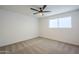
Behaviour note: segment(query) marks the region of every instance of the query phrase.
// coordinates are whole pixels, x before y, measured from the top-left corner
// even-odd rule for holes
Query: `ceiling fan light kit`
[[[37,15],[41,16],[45,15],[43,13],[38,13]]]

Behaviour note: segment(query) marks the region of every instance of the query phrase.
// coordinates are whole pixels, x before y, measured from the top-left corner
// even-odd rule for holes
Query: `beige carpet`
[[[28,40],[21,42],[17,43],[7,46],[0,48],[0,53],[5,54],[78,54],[79,52],[79,47],[77,46],[64,43],[63,43],[56,41],[44,38],[40,37],[37,38]]]

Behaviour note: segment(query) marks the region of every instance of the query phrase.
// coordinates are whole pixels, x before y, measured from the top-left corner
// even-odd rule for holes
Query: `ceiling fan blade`
[[[35,12],[37,13],[32,13],[34,14],[38,14],[40,12]]]
[[[43,7],[43,11],[45,9],[47,5],[44,5]]]
[[[36,11],[40,11],[35,9],[33,9],[35,8],[31,8],[29,9]]]
[[[43,13],[48,12],[52,12],[50,11],[43,11]]]

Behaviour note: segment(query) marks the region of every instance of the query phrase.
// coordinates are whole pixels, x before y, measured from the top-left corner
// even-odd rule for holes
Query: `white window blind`
[[[72,27],[71,20],[71,16],[67,16],[69,17],[58,18],[50,20],[49,21],[49,28],[71,28]]]

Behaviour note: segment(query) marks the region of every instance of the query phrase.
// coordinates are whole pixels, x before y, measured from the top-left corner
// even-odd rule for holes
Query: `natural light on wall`
[[[72,28],[71,20],[71,16],[67,16],[69,17],[56,18],[56,19],[49,20],[49,28]]]

